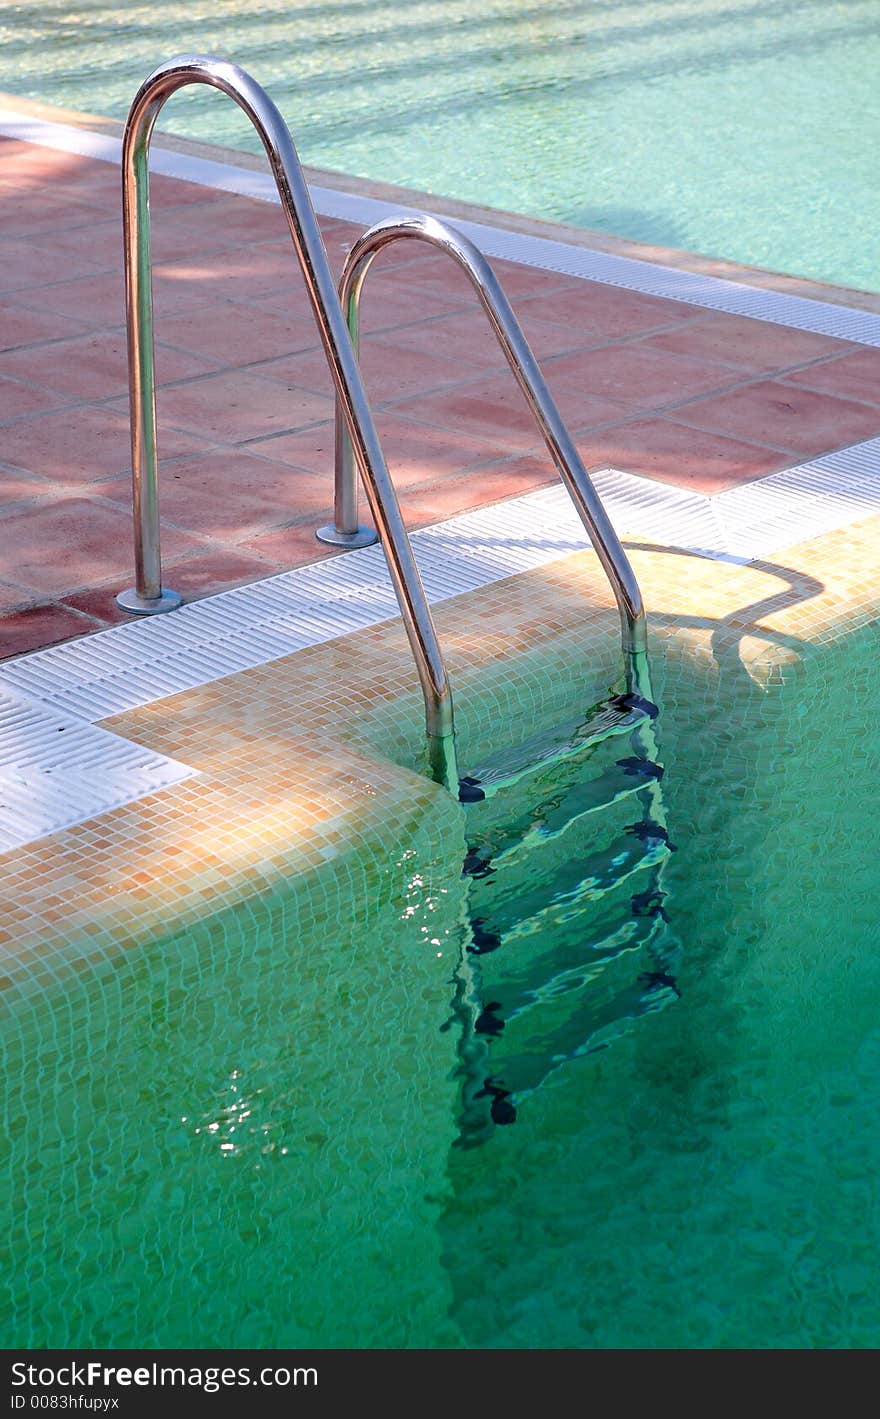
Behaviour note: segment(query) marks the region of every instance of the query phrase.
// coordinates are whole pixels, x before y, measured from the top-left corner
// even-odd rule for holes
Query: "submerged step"
[[[592,775],[587,772],[587,765],[575,764],[572,772],[562,777],[559,773],[538,775],[517,799],[509,804],[503,817],[489,813],[472,813],[470,825],[469,842],[473,854],[495,868],[549,848],[552,840],[565,836],[572,844],[572,850],[577,850],[576,837],[601,832],[601,825],[584,821],[609,812],[629,798],[637,802],[626,810],[628,815],[638,814],[638,802],[644,800],[646,787],[663,779],[663,768],[652,761],[626,756]]]
[[[536,961],[531,978],[521,969],[518,979],[505,980],[501,971],[487,979],[487,962],[479,959],[469,964],[469,995],[475,1003],[462,1045],[463,1101],[460,1142],[467,1147],[486,1141],[496,1125],[514,1124],[521,1104],[571,1062],[604,1049],[629,1032],[637,1018],[666,1008],[680,997],[670,964],[677,948],[667,925],[658,917],[627,938],[623,928],[617,938],[598,943],[595,955],[581,945],[581,959],[558,960],[555,974],[544,974]]]
[[[520,783],[523,777],[581,755],[605,740],[634,730],[640,725],[656,717],[656,706],[638,695],[625,694],[597,705],[570,733],[563,736],[553,732],[532,736],[517,745],[493,755],[461,781],[463,802],[476,804]]]
[[[642,820],[591,850],[581,843],[576,850],[568,850],[567,842],[555,842],[557,852],[525,859],[509,859],[497,867],[470,854],[465,864],[473,869],[470,873],[469,908],[472,920],[479,922],[483,935],[500,943],[543,932],[552,934],[574,915],[581,920],[584,931],[589,931],[588,913],[607,903],[620,914],[629,917],[633,911],[633,898],[644,897],[648,884],[646,876],[669,856],[670,846],[662,835],[642,837]]]
[[[663,871],[674,846],[669,839],[653,723],[653,705],[603,704],[571,732],[534,737],[516,748],[494,756],[481,773],[487,796],[467,807],[468,849],[462,870],[468,881],[468,932],[462,965],[463,1083],[462,1144],[484,1142],[496,1125],[515,1122],[519,1104],[569,1061],[607,1046],[630,1029],[633,1020],[677,1000],[676,967],[678,946],[669,924]]]

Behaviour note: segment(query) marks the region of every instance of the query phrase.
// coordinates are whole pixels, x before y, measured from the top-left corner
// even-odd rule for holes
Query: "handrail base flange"
[[[376,530],[367,526],[358,526],[357,530],[349,533],[340,531],[331,523],[316,529],[316,539],[324,544],[342,547],[348,549],[355,549],[375,544],[379,539]]]
[[[130,588],[118,593],[115,599],[118,606],[123,610],[129,613],[141,615],[159,614],[175,610],[181,606],[182,598],[180,594],[167,588],[163,588],[160,596],[153,598],[142,597],[135,588]]]

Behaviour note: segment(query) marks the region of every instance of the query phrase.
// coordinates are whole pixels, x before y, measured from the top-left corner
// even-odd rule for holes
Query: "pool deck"
[[[191,600],[337,554],[315,541],[314,528],[331,518],[333,394],[312,318],[278,207],[159,175],[152,182],[160,433],[162,534],[167,581]],[[132,580],[130,481],[118,172],[107,162],[0,138],[0,459],[3,562],[0,577],[0,656],[14,656],[124,621],[112,598]],[[880,435],[880,350],[501,260],[494,264],[587,465],[608,465],[712,496],[814,457]],[[555,482],[557,478],[465,279],[443,256],[400,249],[379,258],[364,299],[362,367],[408,526],[418,527]],[[321,219],[328,252],[337,271],[360,229],[348,222]],[[876,310],[877,298],[841,291],[839,303]]]

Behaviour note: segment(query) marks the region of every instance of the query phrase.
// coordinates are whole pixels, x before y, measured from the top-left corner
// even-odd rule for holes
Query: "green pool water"
[[[620,738],[496,797],[471,811],[417,778],[403,818],[366,826],[359,842],[314,873],[103,961],[74,941],[62,969],[5,992],[2,1070],[9,1146],[0,1164],[12,1262],[2,1276],[2,1343],[8,1346],[873,1347],[879,1343],[880,961],[877,950],[880,825],[875,809],[877,630],[873,624],[758,686],[743,669],[734,641],[718,639],[710,665],[655,637],[656,746],[671,853],[626,829],[659,811],[655,794],[619,767],[632,751]],[[529,733],[577,723],[595,692],[577,636],[544,645],[529,683]],[[489,711],[481,746],[468,746],[476,690],[461,697],[464,757],[504,747]],[[665,917],[633,914],[632,897],[649,885],[661,893]],[[510,849],[497,894],[472,864]],[[473,1084],[500,1075],[512,1085],[507,1114]],[[604,896],[582,890],[604,865],[620,882]],[[475,1005],[506,1021],[500,1032],[474,1031]],[[519,695],[515,669],[506,668],[505,693]],[[651,972],[675,983],[651,995]],[[500,949],[474,953],[496,933]]]
[[[281,106],[305,160],[315,165],[483,204],[857,287],[878,290],[876,152],[880,119],[880,18],[875,0],[594,0],[488,0],[476,7],[464,0],[300,0],[271,5],[259,0],[158,0],[121,6],[102,0],[35,0],[27,4],[0,4],[0,89],[122,119],[138,84],[157,63],[182,50],[225,55],[249,68]],[[257,151],[259,142],[235,106],[202,89],[175,96],[161,122],[172,131]]]

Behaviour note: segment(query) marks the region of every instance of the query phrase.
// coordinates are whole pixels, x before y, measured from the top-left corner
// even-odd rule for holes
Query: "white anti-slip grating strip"
[[[452,223],[470,237],[486,255],[729,314],[734,314],[880,348],[880,314],[800,297],[556,241],[513,232],[499,227],[457,219]],[[277,191],[270,173],[241,168],[155,146],[151,152],[151,167],[157,173],[258,200],[278,203]],[[22,114],[0,106],[0,135],[118,164],[120,160],[120,141],[114,137]],[[367,226],[387,216],[411,213],[417,209],[315,185],[310,190],[318,214]]]
[[[395,617],[397,608],[381,549],[376,545],[193,603],[170,615],[135,622],[10,661],[0,667],[0,852],[9,850],[189,778],[193,770],[98,727],[96,721]],[[880,511],[880,442],[879,438],[710,498],[613,469],[598,470],[593,479],[620,533],[744,563]],[[412,535],[428,599],[434,603],[546,564],[584,547],[587,539],[565,490],[557,486],[462,515]]]
[[[3,687],[0,691],[0,852],[16,848],[45,835],[64,829],[191,777],[195,770],[75,717],[64,714]]]
[[[381,549],[376,545],[189,604],[173,614],[115,627],[87,638],[30,654],[0,666],[0,686],[65,716],[90,723],[390,619],[398,612]],[[880,512],[880,438],[710,498],[613,469],[598,470],[593,480],[620,534],[744,563]],[[434,603],[544,565],[583,548],[588,541],[566,492],[560,485],[477,510],[414,533],[412,538],[428,599]]]

